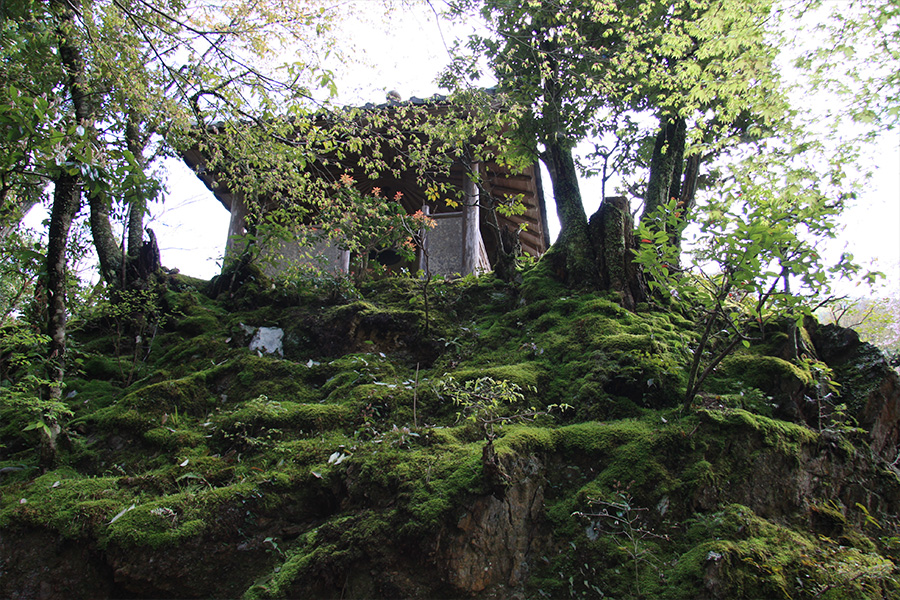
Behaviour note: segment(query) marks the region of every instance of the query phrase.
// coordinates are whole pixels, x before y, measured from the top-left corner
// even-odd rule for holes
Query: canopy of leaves
[[[466,55],[461,52],[448,76],[448,81],[478,78],[478,57],[484,56],[499,81],[499,88],[526,108],[522,131],[543,143],[563,137],[572,143],[589,135],[617,131],[620,118],[627,112],[644,111],[666,118],[680,117],[694,120],[699,137],[718,140],[733,134],[727,127],[753,115],[757,129],[781,116],[784,106],[779,89],[780,80],[771,63],[776,52],[766,36],[766,27],[772,7],[769,0],[748,2],[643,1],[614,2],[573,0],[515,3],[504,0],[490,0],[485,2],[463,1],[453,5],[457,15],[477,9],[493,33],[489,36],[475,35],[469,38]]]

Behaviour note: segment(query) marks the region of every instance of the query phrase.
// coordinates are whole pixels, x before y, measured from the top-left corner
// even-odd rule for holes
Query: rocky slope
[[[404,278],[374,283],[360,291],[324,277],[276,285],[256,280],[210,298],[199,281],[170,284],[149,320],[102,314],[75,333],[79,370],[67,384],[74,416],[59,468],[42,474],[37,470],[34,432],[24,432],[20,415],[4,410],[0,488],[0,596],[12,598],[542,598],[898,598],[900,483],[897,467],[900,381],[875,348],[859,342],[852,332],[807,322],[803,339],[840,385],[840,399],[823,394],[822,373],[784,359],[784,334],[771,330],[765,341],[725,361],[690,412],[679,411],[694,328],[690,311],[641,305],[631,314],[603,294],[581,294],[555,287],[535,273],[518,286],[489,279],[434,283],[426,305],[421,283]]]

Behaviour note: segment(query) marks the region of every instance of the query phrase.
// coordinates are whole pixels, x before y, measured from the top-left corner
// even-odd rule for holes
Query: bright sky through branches
[[[435,14],[427,5],[405,6],[386,16],[381,2],[348,2],[349,14],[340,26],[339,39],[346,40],[345,56],[352,57],[352,62],[332,65],[338,87],[340,103],[354,105],[385,102],[385,93],[395,89],[403,99],[413,96],[426,97],[441,91],[433,81],[449,60],[447,49],[457,34],[467,34],[470,30],[454,31],[446,22],[438,25]],[[148,225],[154,229],[160,242],[163,263],[190,275],[208,278],[219,272],[219,261],[224,249],[229,215],[182,162],[170,160],[166,165],[169,176],[165,203],[151,207],[153,217]],[[896,296],[900,279],[900,136],[883,136],[876,146],[864,155],[865,168],[871,168],[875,175],[843,218],[846,228],[829,250],[832,261],[844,251],[852,252],[862,264],[889,273],[888,284]],[[600,181],[595,178],[582,182],[586,211],[591,215],[600,203]],[[614,193],[615,180],[607,184],[607,193]],[[548,215],[555,222],[555,211],[552,205],[548,207]],[[844,293],[853,293],[853,289],[839,288]]]

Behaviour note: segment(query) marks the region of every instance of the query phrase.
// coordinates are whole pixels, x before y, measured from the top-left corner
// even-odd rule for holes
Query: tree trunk
[[[68,236],[72,221],[80,205],[80,188],[77,176],[63,172],[54,179],[54,193],[49,226],[47,256],[48,334],[50,338],[48,366],[49,394],[51,399],[58,400],[62,398],[62,383],[65,372],[66,334],[66,322],[67,318],[66,305],[66,252]],[[41,439],[40,463],[44,470],[52,469],[55,463],[57,454],[57,439],[61,429],[57,422],[47,422],[50,431],[48,436],[45,431]]]
[[[676,213],[679,223],[674,229],[667,231],[671,245],[680,251],[683,230],[694,207],[701,158],[699,154],[693,154],[685,160],[684,156],[686,147],[686,122],[682,117],[673,120],[663,121],[655,143],[650,168],[650,176],[648,181],[644,208],[641,220],[653,229],[650,216],[658,207],[668,203],[671,198],[676,200]]]
[[[90,215],[90,224],[93,241],[99,259],[101,275],[108,284],[114,287],[124,287],[126,282],[123,270],[122,249],[112,229],[109,217],[109,207],[105,198],[96,193],[91,193],[89,197]]]
[[[633,231],[634,225],[627,199],[620,196],[605,198],[597,211],[590,219],[590,232],[593,244],[596,249],[598,270],[601,278],[601,289],[612,290],[621,297],[622,305],[627,309],[633,311],[638,303],[646,301],[649,292],[638,265],[632,261],[635,247]]]
[[[65,372],[66,336],[66,273],[67,261],[66,252],[69,233],[74,216],[80,207],[81,193],[81,181],[79,176],[63,170],[54,177],[54,191],[48,235],[47,259],[48,333],[50,340],[48,351],[48,378],[50,382],[48,393],[51,400],[60,400],[62,396],[62,386]],[[68,34],[74,22],[74,10],[62,0],[52,0],[51,7],[58,13],[60,21],[55,31],[60,60],[67,74],[68,91],[72,99],[76,124],[88,126],[91,111],[87,101],[88,90],[84,77],[84,63],[79,49],[70,42]],[[48,420],[48,430],[43,432],[41,437],[40,460],[41,467],[44,471],[54,468],[57,458],[57,441],[62,429],[56,420]]]
[[[634,245],[634,223],[625,197],[604,198],[597,212],[587,221],[584,211],[573,157],[570,149],[557,145],[549,145],[542,158],[550,173],[561,229],[559,237],[542,260],[549,260],[552,272],[569,285],[579,285],[614,291],[620,295],[623,306],[632,311],[638,303],[646,300],[648,293],[639,268],[632,260]]]
[[[677,205],[679,213],[680,226],[677,231],[671,232],[670,237],[671,242],[680,254],[682,239],[682,233],[687,224],[696,202],[696,192],[701,158],[699,154],[693,154],[687,160],[684,167],[683,181],[680,187],[679,194],[673,197],[679,198]]]
[[[70,5],[63,0],[52,0],[52,5],[59,14],[60,24],[56,30],[60,59],[68,77],[68,90],[71,96],[76,122],[87,130],[91,130],[96,110],[91,98],[91,91],[86,80],[84,59],[81,49],[69,37],[70,30],[73,26],[75,14]],[[90,209],[90,223],[93,240],[99,258],[101,274],[106,282],[112,285],[122,282],[122,252],[113,232],[109,219],[109,208],[106,200],[99,191],[91,189],[90,181],[88,185],[88,193]]]
[[[686,121],[681,117],[670,120],[662,120],[661,126],[655,142],[650,165],[650,174],[645,195],[645,202],[641,220],[649,225],[649,216],[660,206],[664,205],[669,201],[671,191],[678,191],[678,185],[677,181],[680,177],[686,140]]]
[[[561,229],[559,236],[545,256],[557,278],[568,284],[595,286],[600,285],[600,278],[597,269],[595,252],[591,240],[578,183],[577,174],[571,149],[558,142],[550,142],[541,157],[549,171]]]
[[[147,199],[142,188],[129,193],[129,207],[127,231],[127,254],[130,259],[136,259],[143,245],[143,220],[147,204]],[[146,160],[143,155],[144,146],[136,116],[130,111],[125,130],[126,143],[129,150],[132,154],[135,162],[140,169],[144,170],[146,166]]]

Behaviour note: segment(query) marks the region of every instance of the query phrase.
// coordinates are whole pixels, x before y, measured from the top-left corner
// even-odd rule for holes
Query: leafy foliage
[[[67,403],[48,394],[48,388],[51,383],[46,374],[46,348],[49,338],[35,331],[25,323],[15,322],[11,325],[0,328],[0,412],[7,427],[18,425],[22,431],[37,430],[47,436],[51,435],[50,425],[74,414]]]
[[[550,405],[541,411],[534,407],[518,410],[513,406],[525,401],[525,397],[520,386],[507,380],[496,380],[491,377],[482,377],[459,383],[451,375],[439,380],[435,391],[440,396],[445,393],[461,410],[457,413],[457,419],[480,424],[486,440],[491,441],[497,437],[494,426],[502,427],[506,423],[528,422],[557,409],[564,410],[571,407],[567,405]],[[511,407],[513,414],[507,414]]]
[[[402,192],[397,192],[392,200],[382,197],[380,188],[375,188],[368,194],[361,193],[354,186],[354,179],[348,175],[341,179],[341,188],[316,217],[316,224],[322,228],[328,238],[332,239],[340,249],[350,252],[357,262],[356,271],[358,280],[365,278],[369,269],[370,258],[380,250],[392,250],[397,252],[402,260],[409,262],[414,261],[416,248],[421,246],[421,231],[435,227],[436,222],[424,215],[421,210],[409,216],[400,203]]]
[[[731,187],[725,189],[719,199],[710,201],[695,237],[687,275],[680,268],[678,249],[667,243],[672,231],[684,226],[679,215],[679,206],[674,198],[651,216],[652,223],[642,222],[639,229],[642,245],[635,259],[647,270],[651,287],[661,294],[692,302],[700,311],[702,333],[693,355],[685,403],[689,407],[703,382],[722,360],[742,344],[749,347],[753,341],[762,341],[767,324],[780,319],[800,322],[811,310],[810,299],[828,296],[829,276],[855,276],[861,269],[845,254],[839,263],[827,268],[822,263],[817,244],[835,235],[835,219],[841,209],[841,200],[834,201],[814,188],[803,188],[799,183],[801,175],[791,171],[782,185],[748,171],[737,170]],[[792,354],[795,358],[804,348],[794,334]],[[866,277],[872,282],[879,273],[867,273]]]

